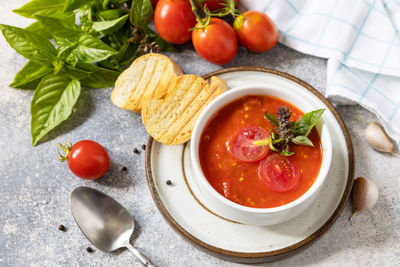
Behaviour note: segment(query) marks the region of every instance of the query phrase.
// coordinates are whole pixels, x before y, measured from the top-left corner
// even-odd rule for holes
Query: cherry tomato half
[[[198,54],[204,59],[214,64],[221,65],[229,63],[235,56],[237,52],[238,47],[236,34],[232,28],[228,23],[221,19],[217,18],[211,18],[210,22],[205,28],[199,29],[195,29],[192,33],[192,39],[193,45]],[[195,27],[200,27],[199,22]]]
[[[227,3],[223,0],[211,0],[203,2],[203,6],[208,8],[210,11],[214,11],[222,8],[225,6],[222,4]],[[238,0],[235,0],[235,2],[236,4]]]
[[[230,150],[233,156],[238,160],[244,162],[256,162],[266,157],[269,151],[269,145],[255,145],[254,142],[256,140],[263,140],[269,138],[269,133],[264,129],[260,127],[250,126],[241,128],[233,137],[230,141]]]
[[[109,170],[110,166],[110,159],[108,154],[104,147],[98,143],[94,141],[88,140],[83,140],[74,144],[69,152],[67,157],[69,169],[77,176],[84,179],[96,179],[101,177]]]
[[[264,13],[258,11],[250,10],[237,17],[236,18],[233,24],[234,29],[238,37],[239,43],[248,49],[254,52],[264,52],[269,50],[276,45],[279,36],[277,28],[274,22]]]
[[[185,43],[191,39],[191,33],[189,29],[193,28],[196,23],[196,19],[194,14],[192,11],[191,6],[188,0],[160,0],[157,4],[154,13],[154,24],[157,31],[161,38],[168,42],[175,44],[181,44]]]
[[[291,191],[297,187],[299,183],[300,179],[300,173],[297,167],[294,162],[287,157],[277,153],[269,156],[264,160],[260,162],[258,170],[259,174],[259,177],[264,184],[272,190],[276,192],[286,192]]]

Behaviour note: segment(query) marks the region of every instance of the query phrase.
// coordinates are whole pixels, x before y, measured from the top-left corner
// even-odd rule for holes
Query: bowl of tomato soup
[[[284,88],[249,86],[250,87],[234,88],[219,96],[204,109],[195,125],[191,141],[190,153],[193,172],[207,207],[214,212],[227,219],[246,224],[257,225],[272,225],[291,219],[305,210],[317,196],[329,170],[332,154],[332,142],[327,128],[324,123],[323,105],[309,100],[309,96],[296,94]],[[311,129],[311,121],[317,114],[321,117]]]

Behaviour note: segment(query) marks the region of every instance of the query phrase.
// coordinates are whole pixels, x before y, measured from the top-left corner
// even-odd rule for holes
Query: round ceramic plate
[[[280,259],[289,256],[310,244],[327,231],[339,215],[344,207],[349,195],[353,178],[353,150],[349,134],[341,118],[329,101],[316,90],[306,83],[288,74],[265,68],[242,67],[220,70],[204,76],[205,80],[216,74],[226,81],[231,89],[249,84],[277,85],[305,91],[312,97],[312,101],[317,101],[321,105],[326,107],[326,124],[330,132],[333,143],[333,157],[331,167],[322,189],[315,202],[300,215],[286,222],[276,225],[259,227],[241,224],[226,219],[214,213],[207,208],[192,174],[189,151],[189,143],[177,146],[168,146],[161,144],[150,138],[146,156],[146,171],[148,184],[156,206],[169,224],[179,233],[195,245],[207,252],[227,260],[251,263],[271,261]],[[166,184],[167,179],[172,181],[171,185]]]

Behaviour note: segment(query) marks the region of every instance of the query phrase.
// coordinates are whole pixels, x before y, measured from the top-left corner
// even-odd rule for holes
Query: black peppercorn
[[[61,225],[58,226],[58,229],[61,231],[66,232],[66,230],[67,230],[65,226],[61,224]]]
[[[171,180],[167,180],[166,183],[167,185],[171,185],[172,184]]]
[[[94,251],[91,247],[87,247],[86,250],[88,253],[93,253]]]
[[[144,143],[142,146],[143,151],[144,150],[146,150],[146,145]]]
[[[140,154],[140,151],[136,148],[134,148],[133,152],[136,154]]]

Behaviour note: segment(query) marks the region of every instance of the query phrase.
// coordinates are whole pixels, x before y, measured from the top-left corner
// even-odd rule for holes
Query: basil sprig
[[[140,53],[158,50],[174,52],[175,48],[161,39],[148,25],[152,20],[153,8],[150,0],[32,0],[23,6],[12,11],[24,17],[36,19],[33,23],[24,29],[8,25],[0,24],[0,29],[7,42],[17,52],[29,60],[26,64],[16,75],[10,86],[16,88],[34,90],[31,106],[31,124],[32,144],[35,145],[51,131],[69,117],[77,101],[81,91],[81,86],[89,88],[103,88],[113,86],[118,76],[127,64],[131,61]]]
[[[309,112],[305,114],[298,120],[294,122],[290,121],[291,113],[288,108],[280,107],[277,112],[277,116],[273,114],[266,112],[264,117],[269,120],[275,127],[274,131],[271,132],[271,142],[269,143],[270,149],[276,152],[280,152],[283,156],[290,156],[295,153],[289,150],[289,144],[292,143],[299,145],[310,146],[314,146],[311,140],[307,137],[314,126],[317,124],[325,110],[326,109],[320,109]]]

